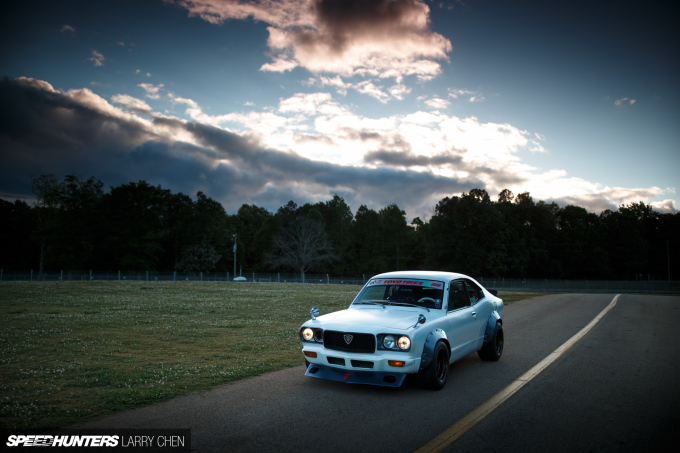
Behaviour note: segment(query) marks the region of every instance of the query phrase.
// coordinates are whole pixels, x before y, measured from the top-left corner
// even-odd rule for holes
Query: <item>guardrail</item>
[[[91,281],[145,281],[149,282],[160,281],[172,281],[176,282],[191,281],[218,282],[233,282],[235,277],[240,277],[245,281],[263,283],[297,283],[320,284],[340,284],[363,285],[367,281],[366,276],[355,278],[347,278],[333,277],[327,274],[306,274],[303,278],[302,274],[264,273],[247,273],[236,275],[230,272],[222,273],[214,273],[200,272],[192,273],[170,272],[140,271],[112,271],[108,272],[90,271],[46,271],[41,273],[32,271],[14,271],[0,270],[0,282],[6,282]]]
[[[502,291],[549,292],[586,292],[647,293],[680,294],[680,281],[654,280],[588,280],[524,279],[474,277],[485,287]],[[115,271],[107,272],[85,271],[52,271],[40,273],[32,271],[14,271],[0,270],[0,282],[50,282],[61,281],[65,282],[88,281],[136,281],[157,282],[161,281],[186,282],[217,282],[234,283],[234,273],[195,273],[136,271]],[[334,277],[327,274],[306,274],[303,278],[301,274],[264,273],[246,273],[235,277],[243,277],[247,282],[266,283],[344,284],[353,285],[363,285],[371,276],[367,274],[359,277]]]

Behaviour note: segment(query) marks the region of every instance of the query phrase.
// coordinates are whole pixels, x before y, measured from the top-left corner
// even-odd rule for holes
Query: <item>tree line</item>
[[[0,268],[20,270],[140,270],[194,272],[228,272],[234,268],[233,243],[237,243],[237,268],[247,272],[308,272],[350,277],[395,270],[418,269],[445,270],[487,277],[636,280],[641,279],[678,279],[680,268],[680,213],[662,215],[643,202],[620,206],[616,211],[607,210],[597,215],[577,206],[534,201],[528,192],[515,195],[506,188],[494,202],[485,190],[474,189],[459,196],[446,197],[436,204],[433,216],[426,222],[417,217],[408,224],[405,212],[394,203],[376,211],[362,204],[354,214],[342,197],[335,195],[328,201],[298,206],[293,200],[273,213],[255,205],[243,204],[235,214],[229,216],[221,204],[199,191],[195,198],[141,181],[122,184],[105,192],[101,180],[68,175],[61,180],[50,174],[32,179],[35,203],[0,201]]]

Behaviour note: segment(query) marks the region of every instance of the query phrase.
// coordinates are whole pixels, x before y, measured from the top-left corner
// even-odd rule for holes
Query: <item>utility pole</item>
[[[237,244],[237,234],[235,234],[233,235],[234,241],[233,249],[234,255],[234,278],[236,278],[236,266],[237,258],[236,260]]]
[[[669,240],[667,238],[667,257],[668,275],[668,280],[670,284],[670,266],[669,249]]]

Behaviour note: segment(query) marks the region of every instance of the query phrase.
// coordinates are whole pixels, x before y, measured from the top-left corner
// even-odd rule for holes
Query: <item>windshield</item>
[[[439,281],[416,279],[372,279],[357,297],[352,304],[377,304],[414,306],[427,308],[440,309],[442,306],[444,283]]]

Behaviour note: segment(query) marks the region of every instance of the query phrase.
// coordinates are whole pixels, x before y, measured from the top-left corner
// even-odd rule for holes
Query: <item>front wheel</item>
[[[446,345],[440,341],[435,347],[433,358],[429,365],[424,369],[418,373],[418,378],[419,382],[422,387],[434,390],[439,390],[444,387],[448,375],[449,365],[449,354]]]
[[[495,327],[491,338],[488,342],[483,344],[482,348],[478,352],[479,357],[483,360],[488,361],[498,361],[502,355],[504,344],[504,336],[502,326],[499,322]]]

